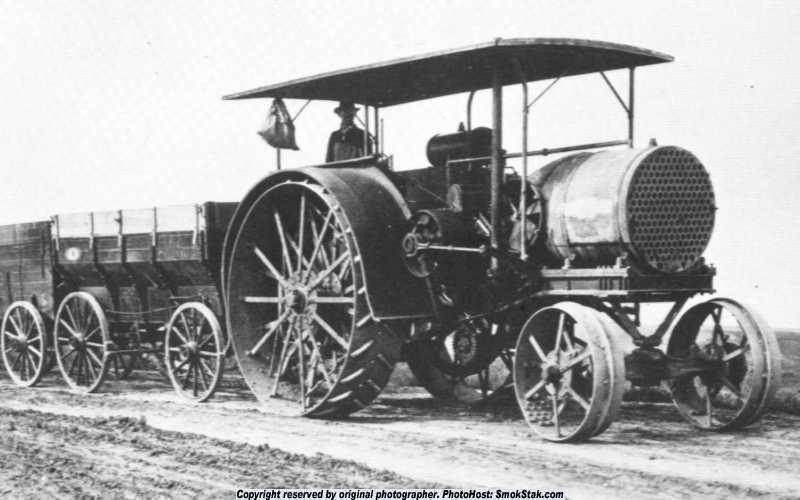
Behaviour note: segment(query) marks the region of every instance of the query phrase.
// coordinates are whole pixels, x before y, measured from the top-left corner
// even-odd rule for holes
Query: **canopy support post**
[[[364,132],[363,136],[364,144],[364,151],[363,156],[366,156],[370,154],[369,149],[370,122],[369,115],[369,106],[365,104],[364,113]]]
[[[279,148],[275,148],[276,150],[276,160],[277,170],[281,170],[281,149]]]
[[[629,70],[629,100],[627,108],[628,116],[628,139],[630,148],[634,148],[634,94],[635,82],[634,75],[635,67],[631,67]]]
[[[528,154],[522,155],[522,166],[520,182],[519,208],[520,228],[519,234],[520,236],[520,259],[527,262],[527,219],[526,215],[527,209],[527,198]],[[528,93],[527,80],[521,63],[517,57],[514,61],[522,87],[522,151],[528,152],[528,128],[529,116]]]
[[[374,113],[374,123],[375,131],[374,135],[375,149],[374,153],[378,154],[382,153],[381,146],[382,148],[381,127],[381,123],[379,115],[379,109],[378,105],[373,107]]]
[[[492,117],[491,183],[490,214],[491,231],[490,240],[491,247],[496,252],[499,248],[500,210],[500,194],[503,178],[504,163],[502,145],[502,85],[498,68],[494,66],[492,76],[492,98],[493,102]],[[492,255],[490,272],[496,272],[499,266],[497,258]]]
[[[469,94],[467,104],[467,122],[466,126],[468,132],[472,130],[472,104],[475,93],[475,90],[472,90]]]

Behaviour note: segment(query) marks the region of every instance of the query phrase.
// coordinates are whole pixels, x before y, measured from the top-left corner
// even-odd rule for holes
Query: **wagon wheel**
[[[45,326],[42,316],[32,303],[25,301],[18,301],[11,304],[5,312],[0,329],[0,349],[6,370],[15,384],[25,387],[33,386],[40,380],[47,368],[48,348],[49,344]]]
[[[460,401],[466,403],[476,403],[493,398],[512,388],[512,368],[513,348],[504,345],[503,338],[499,331],[500,326],[486,322],[483,327],[471,328],[467,325],[462,325],[445,334],[410,343],[406,346],[405,355],[409,368],[419,383],[433,396],[440,399]]]
[[[197,302],[189,302],[181,305],[175,310],[166,326],[165,351],[165,361],[169,377],[176,392],[180,395],[194,401],[203,402],[211,397],[219,384],[224,367],[225,343],[222,333],[222,329],[216,316],[207,305]]]
[[[308,183],[286,182],[269,189],[251,207],[239,230],[232,254],[228,290],[229,329],[241,372],[254,394],[263,402],[279,399],[290,402],[305,416],[342,416],[362,408],[376,397],[388,381],[396,358],[390,349],[393,339],[391,332],[372,322],[367,303],[360,255],[347,214],[331,195],[320,186]],[[355,214],[363,220],[370,214]]]
[[[107,374],[110,355],[107,348],[110,343],[108,321],[99,302],[87,292],[72,292],[63,299],[57,311],[54,329],[56,359],[60,370],[66,382],[73,390],[83,393],[92,393],[98,389]]]
[[[595,311],[575,303],[563,302],[535,312],[523,328],[518,340],[514,360],[514,383],[518,404],[527,422],[538,435],[547,440],[564,442],[585,440],[605,429],[609,417],[616,414],[624,382],[615,378],[624,376],[624,362],[616,344],[609,341],[609,335]]]
[[[711,366],[707,371],[679,376],[670,383],[672,398],[681,415],[688,421],[699,428],[718,431],[740,428],[751,424],[758,420],[773,399],[781,379],[781,361],[779,347],[773,331],[758,315],[733,300],[718,298],[693,306],[684,313],[674,327],[668,346],[668,355],[683,358],[688,356],[707,360]]]

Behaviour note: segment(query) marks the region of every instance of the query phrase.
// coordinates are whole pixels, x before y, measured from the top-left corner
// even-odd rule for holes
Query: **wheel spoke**
[[[559,314],[555,345],[556,361],[557,363],[560,359],[561,345],[564,334],[565,312],[560,312]]]
[[[553,422],[555,427],[556,435],[557,437],[561,437],[561,432],[559,415],[560,411],[558,406],[558,398],[557,396],[558,392],[557,390],[553,392],[551,399],[552,399]]]
[[[31,346],[28,346],[27,349],[34,353],[37,357],[41,357],[41,352],[37,349]]]
[[[199,358],[200,365],[203,370],[207,372],[206,373],[212,380],[214,377],[214,371],[206,364],[204,360],[200,359]]]
[[[183,344],[187,344],[189,342],[187,338],[186,338],[178,328],[173,325],[171,331],[175,333]]]
[[[330,325],[320,316],[315,312],[313,316],[314,321],[326,331],[330,337],[334,339],[345,351],[348,347],[348,342],[337,333]]]
[[[722,359],[723,362],[727,362],[740,356],[748,352],[750,348],[749,345],[742,345],[742,346],[724,355]]]
[[[80,328],[80,326],[76,320],[71,307],[71,304],[68,302],[64,307],[71,322],[71,328],[63,319],[62,321],[73,334],[77,337],[77,332]]]
[[[298,221],[299,221],[298,238],[298,253],[297,251],[298,258],[296,271],[300,273],[302,269],[304,244],[304,230],[305,226],[306,198],[304,191],[300,198],[300,211]],[[309,267],[311,267],[310,263],[309,261]]]
[[[59,322],[64,326],[73,337],[77,338],[78,334],[63,318],[59,318]]]
[[[8,317],[10,321],[16,332],[16,334],[13,338],[17,339],[21,337],[23,332],[22,328],[19,325],[15,319],[13,314],[9,314]]]
[[[728,377],[723,376],[719,379],[727,389],[741,402],[743,401],[743,397],[739,389]]]
[[[40,342],[41,336],[42,335],[37,335],[34,337],[28,338],[26,342],[29,346],[31,344]]]
[[[20,337],[20,336],[13,334],[9,331],[7,330],[3,332],[4,334],[4,335],[17,341],[19,341]]]
[[[281,354],[277,364],[277,373],[274,374],[275,378],[271,395],[273,396],[277,395],[278,391],[278,385],[280,378],[283,373],[284,363],[289,345],[291,342],[291,337],[294,330],[294,321],[284,336],[283,341],[283,345],[281,350]]]
[[[203,388],[203,392],[205,392],[208,388],[210,386],[209,379],[205,371],[201,368],[203,368],[203,366],[199,359],[198,361],[196,370],[200,374]]]
[[[328,228],[333,217],[333,211],[330,209],[324,221],[323,226],[318,234],[314,228],[314,223],[311,224],[316,242],[308,262],[312,263],[311,264],[306,271],[302,278],[303,283],[307,280],[311,272],[313,264],[315,261],[319,252],[322,247],[323,241]]]
[[[256,255],[272,274],[272,277],[278,281],[282,285],[288,288],[292,287],[285,277],[276,269],[272,263],[262,251],[259,247],[254,247],[254,251]]]
[[[99,326],[95,328],[89,333],[85,336],[85,340],[87,340],[89,339],[97,333],[102,328]]]
[[[87,348],[86,351],[90,357],[94,360],[99,367],[102,367],[102,362],[100,359],[91,349]],[[115,366],[116,367],[118,372],[118,356],[114,356]]]
[[[308,289],[311,290],[315,289],[332,272],[346,259],[349,257],[349,252],[346,252],[341,255],[327,268],[322,272],[316,276],[313,282],[308,285]]]
[[[278,232],[281,245],[281,249],[284,262],[288,270],[292,273],[294,272],[293,267],[291,263],[291,259],[289,255],[289,248],[288,244],[286,240],[286,234],[284,230],[281,218],[277,211],[273,211],[273,214]]]
[[[348,304],[348,305],[353,303],[353,297],[341,296],[318,296],[313,299],[318,304]]]
[[[564,373],[572,369],[577,365],[583,362],[583,361],[591,356],[591,351],[587,346],[582,353],[576,357],[570,360],[564,365],[560,367],[560,372]]]
[[[527,400],[529,400],[541,390],[545,387],[547,383],[545,379],[542,379],[529,390],[525,393],[524,398]]]
[[[544,362],[547,358],[542,349],[536,340],[534,335],[529,335],[528,338],[530,344],[531,344],[540,360]]]
[[[279,318],[269,324],[269,326],[266,332],[252,348],[247,352],[248,355],[253,356],[259,351],[268,340],[272,336],[288,317],[291,313],[291,309],[286,309],[279,317]]]
[[[297,335],[297,337],[298,369],[298,380],[300,392],[301,407],[305,410],[306,406],[305,375],[303,338],[304,334]],[[302,239],[302,230],[301,232],[301,241]],[[306,200],[304,196],[302,200]]]
[[[588,412],[590,407],[589,401],[587,401],[570,386],[567,386],[566,389],[567,393],[577,402]]]
[[[284,302],[284,300],[282,297],[262,296],[246,296],[242,298],[242,302],[249,303],[256,303],[279,304]]]

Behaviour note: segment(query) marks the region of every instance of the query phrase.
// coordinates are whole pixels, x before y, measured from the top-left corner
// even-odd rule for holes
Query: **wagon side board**
[[[53,315],[53,278],[51,266],[50,221],[33,222],[0,226],[0,316],[4,313],[7,307],[15,301],[25,300],[33,302],[47,318]]]

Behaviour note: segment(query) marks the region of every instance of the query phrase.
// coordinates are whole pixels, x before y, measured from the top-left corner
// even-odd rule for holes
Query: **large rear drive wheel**
[[[74,391],[82,393],[91,393],[96,391],[105,379],[108,369],[110,337],[108,321],[100,304],[93,296],[85,292],[72,292],[63,299],[56,314],[54,332],[56,357],[62,375],[67,383]]]
[[[517,342],[514,360],[514,384],[518,403],[527,422],[539,436],[549,441],[570,442],[585,440],[604,431],[617,413],[621,401],[624,382],[624,361],[616,343],[609,340],[610,330],[604,327],[597,311],[575,303],[565,302],[536,311],[524,326]]]
[[[38,383],[46,369],[49,344],[44,322],[42,316],[32,303],[25,301],[19,301],[11,304],[5,312],[0,329],[0,350],[3,362],[7,372],[15,384],[24,387],[29,387]]]
[[[674,327],[668,345],[668,354],[677,357],[690,357],[706,359],[712,367],[704,373],[683,375],[671,381],[670,386],[674,403],[683,417],[698,428],[717,431],[737,429],[751,424],[758,420],[773,399],[781,378],[781,357],[776,337],[768,324],[753,311],[730,299],[717,298],[695,305],[684,313]]]
[[[367,303],[361,258],[350,220],[365,220],[370,214],[345,214],[340,204],[319,185],[302,182],[286,182],[270,188],[251,206],[238,231],[231,260],[227,293],[229,330],[242,374],[253,392],[263,402],[282,400],[294,403],[301,414],[308,416],[343,416],[364,407],[376,397],[387,383],[395,362],[393,336],[389,330],[372,320]]]

